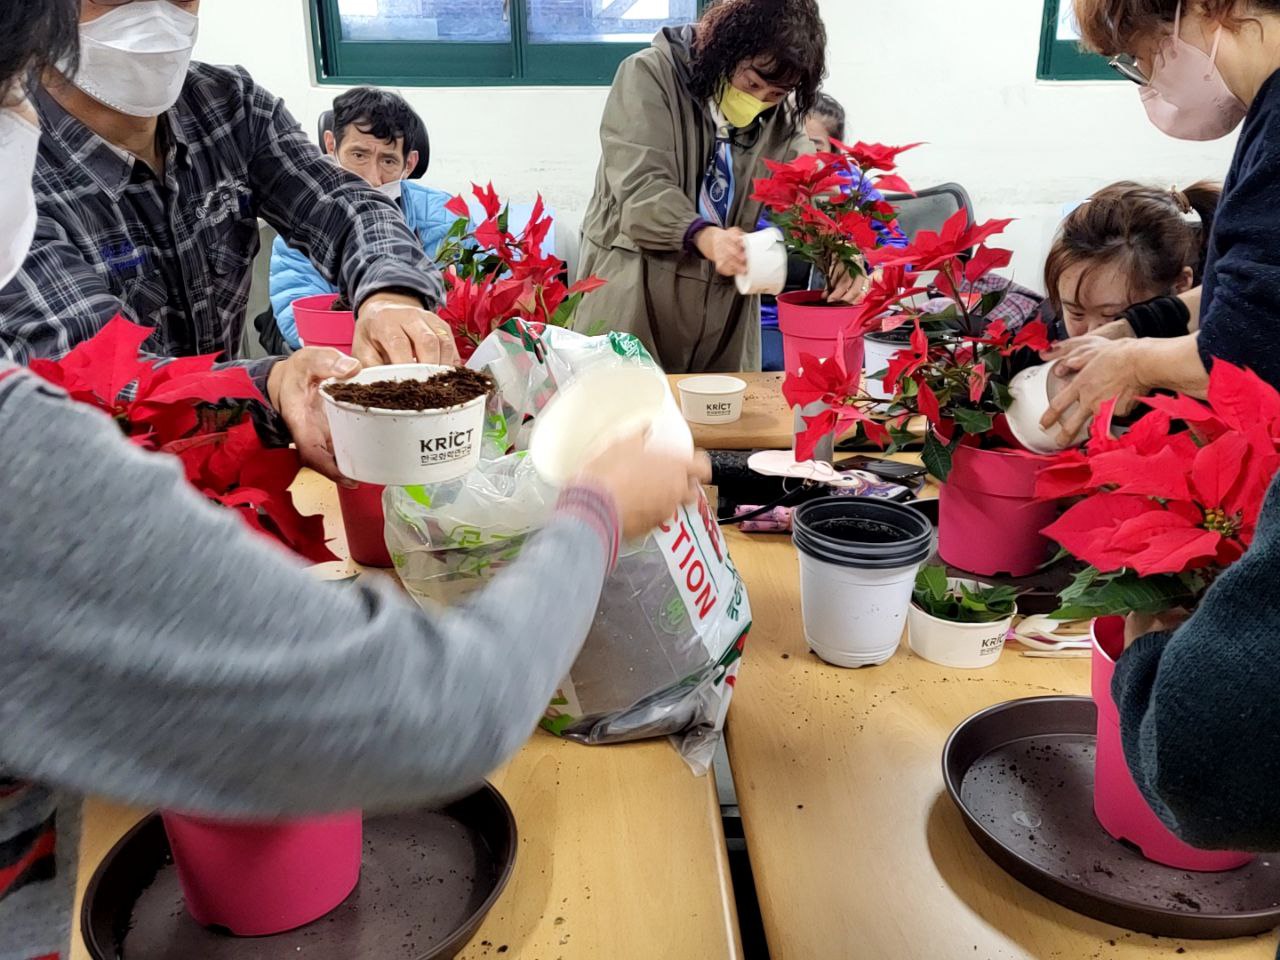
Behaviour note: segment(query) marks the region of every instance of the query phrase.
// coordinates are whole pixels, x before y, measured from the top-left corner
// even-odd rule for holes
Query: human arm
[[[308,257],[324,278],[346,292],[356,309],[357,325],[354,353],[363,363],[457,362],[453,338],[432,311],[440,307],[445,297],[442,275],[404,219],[396,204],[322,155],[279,99],[256,85],[242,70],[238,72],[245,100],[248,151],[248,176],[260,214],[276,229],[288,245]]]
[[[1259,600],[1271,595],[1280,566],[1280,499],[1273,485],[1252,548],[1211,587],[1196,613],[1176,631],[1144,635],[1119,659],[1113,684],[1126,756],[1139,788],[1158,814],[1180,837],[1198,848],[1273,850],[1280,844],[1280,794],[1273,788],[1280,771],[1280,707],[1269,672],[1261,667],[1280,655],[1280,623],[1275,606]]]
[[[269,295],[278,328],[287,343],[296,350],[302,345],[297,329],[293,305],[299,298],[336,293],[336,288],[325,279],[307,257],[289,247],[282,238],[277,237],[272,246],[269,274]]]
[[[694,200],[684,191],[682,172],[678,169],[673,117],[679,105],[670,103],[658,71],[670,68],[656,57],[637,56],[626,59],[619,69],[608,96],[601,125],[602,169],[612,194],[618,199],[622,232],[641,249],[672,253],[684,248],[687,230],[700,218]]]
[[[176,461],[129,446],[103,414],[71,404],[25,372],[0,381],[0,444],[6,451],[0,518],[11,546],[0,557],[0,765],[15,775],[126,802],[231,816],[294,815],[422,802],[462,792],[507,758],[527,737],[582,646],[617,542],[617,503],[627,531],[655,524],[689,493],[689,475],[681,463],[659,469],[627,450],[588,472],[590,483],[565,496],[552,521],[526,548],[521,558],[462,608],[423,612],[391,585],[324,585],[233,515],[204,501],[183,481]]]

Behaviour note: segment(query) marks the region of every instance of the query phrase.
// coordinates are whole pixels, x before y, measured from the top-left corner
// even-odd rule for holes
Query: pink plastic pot
[[[1035,475],[1050,459],[1013,450],[986,450],[964,445],[954,451],[952,471],[939,492],[939,553],[945,563],[960,570],[983,576],[1003,574],[1015,577],[1029,576],[1050,557],[1051,542],[1039,532],[1057,519],[1058,503],[1035,500]]]
[[[394,566],[385,542],[383,500],[384,486],[361,483],[354,489],[338,486],[338,497],[350,556],[353,561],[364,566],[387,568]]]
[[[841,332],[846,329],[857,307],[844,305],[824,306],[825,293],[821,291],[799,291],[778,296],[778,322],[783,340],[784,365],[788,375],[799,372],[802,354],[810,354],[820,359],[828,359],[836,355]],[[844,339],[842,359],[845,372],[862,372],[864,349],[862,336],[849,336]]]
[[[280,823],[244,823],[168,813],[162,814],[188,912],[199,925],[221,927],[238,936],[267,936],[295,929],[319,919],[340,905],[354,890],[359,878],[363,846],[361,813],[353,813]]]
[[[336,293],[301,298],[292,304],[299,338],[305,346],[332,347],[349,354],[352,349],[355,330],[355,317],[352,311],[333,311],[330,307],[340,298]]]
[[[1094,810],[1099,823],[1113,838],[1133,844],[1150,860],[1177,869],[1201,872],[1223,872],[1241,867],[1254,859],[1252,855],[1235,852],[1215,852],[1196,849],[1177,838],[1152,811],[1133,779],[1123,753],[1118,710],[1112,697],[1111,688],[1117,660],[1124,648],[1124,618],[1109,617],[1093,622],[1092,693],[1097,709],[1097,748],[1094,789]]]

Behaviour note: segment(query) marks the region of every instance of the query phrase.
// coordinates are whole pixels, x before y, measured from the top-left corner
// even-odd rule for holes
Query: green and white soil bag
[[[542,722],[554,734],[594,745],[670,735],[690,766],[700,773],[708,767],[721,733],[751,618],[747,594],[705,496],[642,542],[626,545],[604,591],[586,646]],[[403,584],[421,605],[455,605],[517,558],[527,538],[548,522],[558,493],[541,479],[525,453],[535,419],[560,389],[581,372],[602,366],[654,365],[638,340],[624,334],[590,338],[567,330],[512,323],[493,334],[479,348],[468,365],[492,373],[500,388],[490,402],[481,465],[461,480],[424,487],[389,488],[385,497],[387,543]]]

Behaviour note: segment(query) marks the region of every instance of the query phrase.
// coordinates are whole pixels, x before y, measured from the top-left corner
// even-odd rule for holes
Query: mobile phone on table
[[[923,481],[927,474],[925,468],[919,465],[880,459],[863,455],[857,455],[840,461],[835,464],[836,469],[841,471],[856,470],[871,474],[882,479],[909,485]]]

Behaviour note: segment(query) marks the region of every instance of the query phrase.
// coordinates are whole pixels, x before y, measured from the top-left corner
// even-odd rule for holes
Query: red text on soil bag
[[[705,620],[716,607],[718,600],[717,588],[712,572],[708,570],[700,554],[699,548],[684,520],[678,517],[661,528],[664,532],[679,531],[668,549],[678,561],[678,569],[683,577],[685,589],[695,605],[699,620]]]

